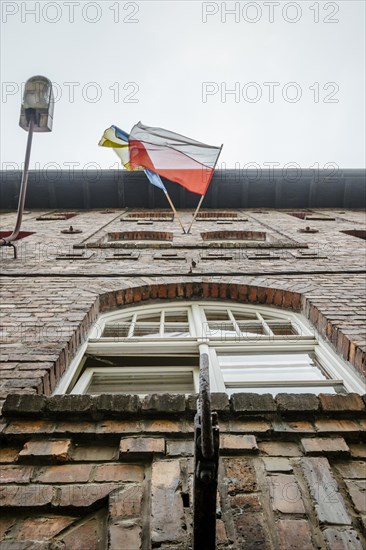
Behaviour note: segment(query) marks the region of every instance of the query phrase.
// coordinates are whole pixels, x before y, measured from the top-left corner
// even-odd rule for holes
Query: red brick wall
[[[136,549],[153,547],[187,549],[192,537],[193,419],[196,398],[180,396],[139,399],[133,396],[59,396],[46,399],[42,396],[14,396],[7,400],[1,430],[4,442],[0,460],[0,501],[3,508],[0,529],[3,548],[23,548],[22,541],[36,541],[34,548]],[[365,546],[366,485],[365,404],[359,395],[337,396],[292,395],[280,394],[275,400],[269,395],[237,394],[229,401],[225,394],[213,394],[213,405],[219,414],[220,442],[219,494],[217,528],[217,548],[227,549],[249,548],[288,549],[339,548],[360,550]]]

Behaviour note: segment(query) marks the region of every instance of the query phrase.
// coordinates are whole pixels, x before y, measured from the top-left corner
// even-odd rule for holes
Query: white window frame
[[[211,392],[225,392],[226,388],[216,354],[263,353],[269,352],[278,353],[303,352],[314,353],[323,370],[329,378],[319,386],[337,384],[342,381],[344,389],[348,392],[365,393],[365,383],[349,362],[345,363],[316,332],[303,315],[267,306],[244,304],[220,301],[180,302],[175,301],[128,307],[101,315],[90,331],[88,341],[80,349],[55,390],[54,394],[76,393],[76,387],[80,392],[88,386],[79,381],[86,358],[86,354],[101,356],[136,355],[149,355],[183,356],[207,352],[209,357]],[[127,337],[120,341],[101,337],[106,325],[122,323],[124,318],[130,317],[132,323],[136,322],[136,317],[139,313],[144,315],[156,313],[163,310],[187,311],[190,330],[190,336],[180,337],[164,336],[160,330],[160,336]],[[204,310],[221,311],[227,309],[238,336],[229,336],[223,340],[223,334],[206,336],[201,328],[207,323]],[[241,336],[231,312],[251,315],[254,317],[248,323],[261,323],[265,334],[251,338]],[[300,332],[296,335],[273,335],[270,329],[270,323],[291,324]],[[310,392],[312,382],[308,381],[279,381],[279,386],[300,387],[309,387]],[[255,387],[262,385],[260,379]],[[262,386],[268,386],[268,382],[263,382]]]

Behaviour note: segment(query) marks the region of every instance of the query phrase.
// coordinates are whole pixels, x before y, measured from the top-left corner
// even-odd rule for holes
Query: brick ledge
[[[192,417],[196,410],[197,395],[188,396],[169,394],[152,394],[141,398],[137,395],[123,394],[105,394],[96,396],[86,395],[67,395],[48,397],[41,395],[10,394],[5,401],[2,411],[3,416],[7,418],[59,418],[78,419],[129,418],[139,416],[159,418],[167,417],[172,418],[185,416]],[[324,393],[317,396],[310,394],[294,394],[280,393],[275,398],[270,394],[240,393],[234,394],[230,399],[226,393],[212,393],[212,408],[217,411],[222,419],[226,416],[240,416],[277,415],[301,418],[305,416],[322,416],[347,418],[366,417],[366,395],[362,396],[355,393],[330,395]]]

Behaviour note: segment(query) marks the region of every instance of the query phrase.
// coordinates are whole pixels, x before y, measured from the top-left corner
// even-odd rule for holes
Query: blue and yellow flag
[[[136,165],[132,168],[130,160],[129,135],[119,128],[114,125],[107,129],[106,129],[102,137],[99,142],[99,146],[108,147],[112,148],[119,158],[124,168],[130,171],[133,170],[144,170],[146,175],[149,179],[150,183],[166,192],[166,189],[159,175],[151,170]]]

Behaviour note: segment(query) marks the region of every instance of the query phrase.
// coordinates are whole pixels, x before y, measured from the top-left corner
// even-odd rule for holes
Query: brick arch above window
[[[303,293],[288,289],[274,286],[265,286],[227,282],[181,281],[183,282],[169,282],[150,285],[138,285],[133,287],[111,291],[100,295],[100,314],[127,305],[152,300],[173,300],[177,299],[194,300],[206,299],[221,300],[230,300],[241,303],[260,304],[288,309],[297,312],[302,312],[322,337],[328,341],[344,360],[349,361],[362,376],[366,377],[366,350],[356,342],[350,339],[349,335],[345,333],[314,303]]]
[[[150,300],[183,299],[187,300],[212,299],[232,300],[243,303],[270,305],[301,312],[303,306],[301,293],[284,289],[262,286],[221,282],[180,282],[160,283],[153,285],[145,285],[116,290],[105,293],[100,296],[100,312],[103,313],[115,308]]]

